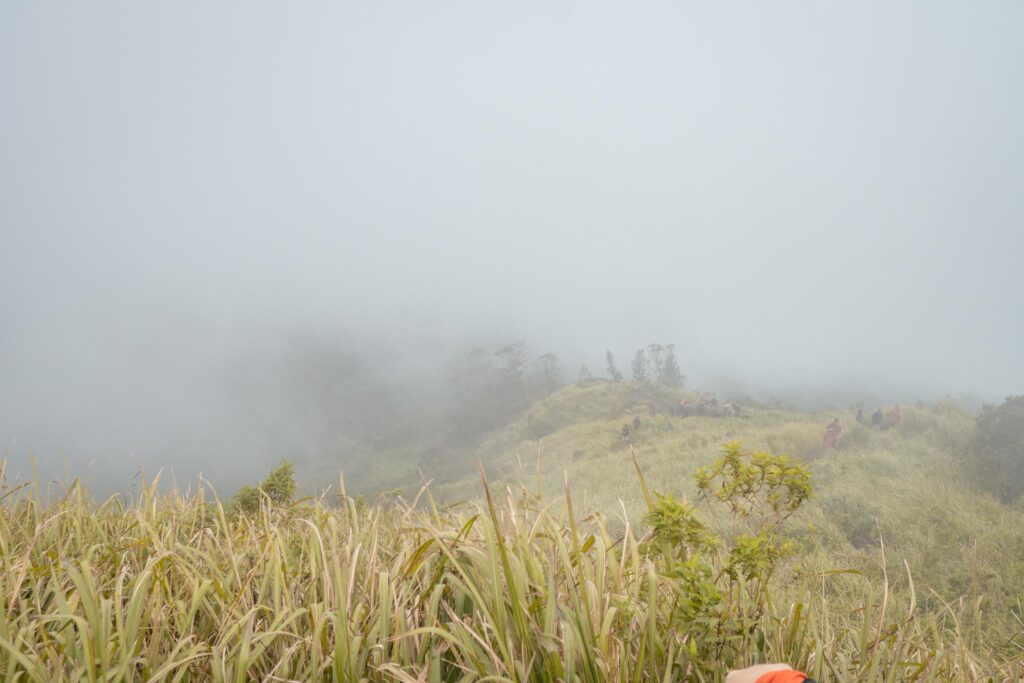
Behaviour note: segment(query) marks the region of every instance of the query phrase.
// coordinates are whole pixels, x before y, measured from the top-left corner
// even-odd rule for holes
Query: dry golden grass
[[[970,428],[970,416],[939,406],[910,410],[903,427],[887,433],[849,428],[839,450],[813,462],[816,494],[785,531],[795,550],[759,590],[718,579],[721,624],[752,618],[752,627],[723,639],[714,636],[716,622],[694,621],[685,604],[693,584],[670,570],[637,526],[647,506],[628,451],[617,443],[618,427],[635,409],[620,387],[575,389],[535,408],[550,425],[537,469],[537,441],[516,423],[480,449],[495,480],[488,498],[478,476],[440,487],[443,498],[465,497],[472,502],[442,508],[428,490],[415,501],[362,505],[343,495],[240,516],[204,494],[159,493],[154,483],[135,498],[93,502],[77,483],[56,498],[42,495],[35,486],[4,486],[0,526],[0,673],[4,680],[423,681],[650,681],[721,680],[727,667],[781,659],[806,670],[822,681],[1010,681],[1024,676],[1012,615],[1024,559],[1020,512],[970,493],[952,475],[950,453]],[[749,447],[807,455],[816,450],[825,416],[759,409],[746,419],[647,417],[637,439],[640,467],[653,490],[693,496],[692,470],[712,460],[723,441],[741,437]],[[736,522],[706,506],[699,509],[713,529],[728,538]],[[591,402],[578,420],[572,408],[575,399]],[[566,473],[576,500],[567,498]]]
[[[232,517],[218,502],[148,489],[129,505],[115,498],[96,506],[76,484],[61,497],[44,504],[31,488],[4,491],[0,577],[0,674],[7,680],[301,680],[513,681],[720,680],[727,665],[785,659],[825,680],[865,681],[1009,679],[1014,668],[961,635],[959,624],[973,616],[970,606],[954,606],[922,619],[889,603],[888,588],[846,575],[810,574],[777,594],[770,588],[763,612],[745,603],[747,593],[739,589],[724,602],[727,613],[757,614],[757,628],[712,653],[681,616],[680,581],[665,571],[632,526],[613,534],[600,513],[579,518],[564,495],[545,502],[512,487],[490,502],[441,511],[425,496],[424,505],[362,506],[347,498],[335,507],[318,500]],[[822,588],[834,580],[846,580],[842,601]]]

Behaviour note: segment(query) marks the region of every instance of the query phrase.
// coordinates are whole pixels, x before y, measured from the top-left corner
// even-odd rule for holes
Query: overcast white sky
[[[193,429],[218,394],[219,363],[296,329],[381,328],[394,339],[525,336],[596,361],[610,345],[622,358],[649,341],[675,342],[694,382],[737,377],[763,387],[851,383],[900,387],[927,395],[975,391],[990,399],[1024,391],[1024,42],[1024,4],[1017,2],[944,3],[666,2],[179,2],[2,3],[0,22],[0,440],[68,437],[83,420],[106,434],[121,435],[128,412],[136,427],[110,441],[121,452],[174,424]]]

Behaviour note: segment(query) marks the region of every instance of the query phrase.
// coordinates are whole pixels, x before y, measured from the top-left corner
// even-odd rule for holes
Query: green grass
[[[629,451],[617,441],[620,425],[652,400],[649,391],[622,385],[565,388],[486,440],[478,453],[491,479],[489,496],[478,474],[446,478],[408,502],[362,505],[345,495],[233,516],[215,499],[149,487],[133,500],[92,501],[77,483],[58,496],[46,496],[35,486],[3,486],[0,525],[0,674],[3,680],[600,681],[720,681],[729,666],[784,660],[824,681],[1011,681],[1023,677],[1017,601],[1024,578],[1024,519],[1020,508],[1002,505],[963,486],[954,463],[972,428],[972,416],[947,405],[910,408],[901,427],[883,433],[847,424],[839,449],[813,460],[814,494],[782,531],[792,548],[763,587],[716,577],[715,619],[693,615],[693,577],[672,569],[641,523],[648,506]],[[648,417],[636,440],[640,470],[652,489],[696,501],[692,471],[714,460],[723,442],[739,438],[748,447],[814,458],[827,415],[759,408],[740,419]],[[696,511],[722,538],[734,538],[744,525],[708,503]],[[721,568],[728,544],[708,561]],[[722,633],[722,628],[745,620],[751,627]]]
[[[589,509],[603,510],[616,531],[641,518],[646,505],[633,473],[629,451],[619,441],[620,426],[638,412],[644,424],[634,440],[644,475],[653,489],[693,499],[697,492],[689,473],[715,459],[722,442],[739,439],[747,448],[790,454],[811,461],[816,494],[791,523],[790,533],[801,551],[787,563],[794,575],[803,567],[856,569],[875,582],[881,581],[884,569],[891,577],[892,600],[907,601],[907,565],[917,584],[917,612],[923,614],[941,610],[945,603],[977,604],[981,612],[980,626],[965,626],[989,645],[1009,655],[1021,652],[1024,623],[1020,601],[1024,585],[1024,508],[1004,505],[966,484],[958,464],[973,430],[973,416],[951,403],[906,407],[902,425],[884,432],[855,423],[852,411],[814,413],[755,406],[741,418],[676,418],[663,414],[647,416],[648,391],[627,385],[601,384],[585,388],[571,387],[531,407],[528,413],[483,444],[478,455],[498,486],[527,482],[535,490],[538,479],[544,492],[558,491],[567,478],[577,498]],[[432,488],[439,497],[456,501],[477,496],[478,482],[468,471],[463,477],[438,483]],[[837,449],[823,454],[820,446],[825,424],[833,417],[840,417],[845,430]],[[531,421],[558,426],[538,440],[527,431]],[[677,399],[665,396],[666,405]]]
[[[680,581],[659,570],[659,561],[630,525],[622,536],[609,530],[601,515],[574,516],[566,498],[543,503],[520,489],[483,504],[445,511],[432,506],[360,507],[348,498],[340,507],[308,502],[247,517],[229,518],[219,504],[149,490],[128,507],[112,499],[96,507],[76,485],[62,498],[44,506],[26,489],[8,495],[0,536],[3,561],[0,576],[4,613],[0,626],[0,674],[7,680],[322,680],[493,681],[720,680],[726,667],[768,660],[787,660],[826,680],[861,681],[1006,679],[1020,670],[964,635],[962,624],[976,618],[974,606],[954,605],[922,618],[894,603],[884,587],[848,575],[806,574],[780,596],[770,595],[755,629],[730,643],[710,669],[700,668],[707,655],[680,614]],[[726,603],[727,612],[750,613],[745,591],[739,590]],[[831,583],[841,581],[845,595],[825,597]]]

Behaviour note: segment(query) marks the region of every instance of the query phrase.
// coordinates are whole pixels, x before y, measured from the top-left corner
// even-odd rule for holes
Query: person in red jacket
[[[888,426],[893,427],[899,425],[902,421],[903,417],[901,408],[899,404],[897,404],[887,413],[886,419]]]
[[[826,428],[826,430],[822,440],[822,445],[824,449],[835,448],[839,437],[841,435],[842,431],[838,418],[835,418]]]
[[[726,678],[726,683],[815,683],[812,679],[802,672],[793,670],[790,666],[783,664],[762,664],[740,670],[736,670],[729,673]]]

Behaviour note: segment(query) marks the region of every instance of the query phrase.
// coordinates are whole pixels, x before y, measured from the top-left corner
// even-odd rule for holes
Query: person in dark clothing
[[[641,419],[639,415],[635,415],[633,422],[633,432],[639,432],[641,425]]]
[[[863,413],[863,409],[858,408],[856,415],[856,422],[859,424],[863,424],[865,420],[865,418]]]
[[[623,443],[629,443],[631,434],[630,432],[630,428],[628,424],[624,424],[621,431],[621,439]]]
[[[709,399],[707,394],[703,394],[699,397],[696,411],[697,415],[702,416],[707,414],[709,407]]]
[[[881,408],[877,408],[872,415],[871,420],[872,427],[876,428],[880,428],[884,419],[884,415]]]

